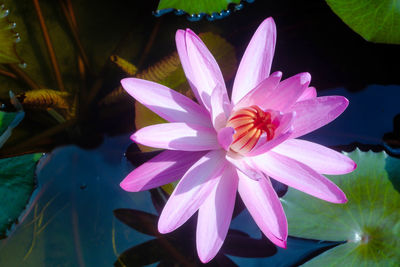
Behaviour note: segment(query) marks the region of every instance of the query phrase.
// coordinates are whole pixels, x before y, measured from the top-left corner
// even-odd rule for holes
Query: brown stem
[[[13,73],[0,69],[0,75],[6,76],[14,79],[17,79],[17,75]]]
[[[65,4],[63,0],[59,0],[59,2],[65,17],[67,21],[73,36],[76,45],[78,49],[84,63],[87,69],[89,69],[89,63],[88,58],[85,52],[82,44],[79,37],[77,25],[73,9],[70,1],[68,0],[67,1],[67,5]]]
[[[52,45],[44,19],[38,0],[33,0],[33,1],[40,25],[46,45],[50,58],[51,61],[58,86],[61,91],[65,91],[64,85],[62,79],[61,73],[58,64],[55,54],[54,49]]]
[[[140,69],[148,55],[154,43],[155,38],[157,35],[161,24],[162,18],[162,16],[159,20],[158,18],[157,21],[152,31],[148,41],[145,47],[141,57],[139,60],[137,67]]]
[[[9,68],[16,76],[22,80],[33,90],[35,90],[40,89],[39,85],[30,78],[25,72],[21,70],[21,68],[14,64],[5,64],[5,66]]]

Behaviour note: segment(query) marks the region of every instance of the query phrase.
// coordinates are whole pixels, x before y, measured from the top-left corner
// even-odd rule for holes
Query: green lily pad
[[[380,43],[400,44],[400,0],[382,0],[378,1],[364,0],[326,0],[331,9],[352,29],[368,41]]]
[[[306,266],[396,266],[400,260],[400,253],[398,249],[400,245],[400,193],[395,189],[399,187],[400,171],[400,160],[389,156],[384,152],[377,153],[369,152],[363,152],[358,149],[348,154],[358,165],[357,169],[350,174],[328,177],[346,193],[349,201],[345,204],[333,204],[312,197],[294,189],[290,189],[282,201],[288,219],[289,229],[289,234],[294,236],[311,239],[334,241],[345,241],[345,243],[329,250],[306,263]]]
[[[171,9],[182,10],[189,14],[198,14],[205,13],[210,15],[214,13],[218,13],[222,11],[227,9],[230,3],[239,4],[241,0],[200,0],[202,1],[194,0],[184,0],[186,1],[178,0],[160,0],[157,10]]]
[[[34,179],[36,163],[40,159],[41,154],[37,153],[35,154],[29,154],[12,158],[0,159],[0,233],[0,237],[5,236],[7,230],[16,221],[28,202],[35,185]]]
[[[14,112],[4,112],[0,111],[0,135],[4,132],[13,121],[16,115],[16,113]]]

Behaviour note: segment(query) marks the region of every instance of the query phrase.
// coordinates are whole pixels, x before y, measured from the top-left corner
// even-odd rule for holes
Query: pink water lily
[[[353,171],[356,165],[349,157],[323,146],[297,138],[323,126],[338,117],[347,107],[349,101],[341,96],[317,97],[315,88],[309,87],[311,76],[307,73],[301,73],[281,81],[282,72],[270,73],[276,38],[276,28],[272,17],[262,22],[252,38],[243,56],[234,81],[231,100],[229,99],[222,74],[216,61],[199,37],[189,29],[176,31],[176,43],[178,52],[186,76],[198,103],[160,84],[140,79],[128,78],[121,81],[126,91],[138,101],[169,122],[142,128],[132,135],[132,140],[141,144],[166,150],[134,170],[120,184],[125,191],[142,191],[180,180],[163,210],[158,223],[158,228],[161,233],[171,232],[183,224],[198,210],[196,241],[199,258],[204,262],[210,261],[218,252],[225,238],[230,224],[237,191],[259,228],[272,242],[281,247],[285,247],[288,233],[287,222],[281,203],[271,184],[270,177],[301,191],[329,202],[342,203],[347,201],[344,193],[322,174],[343,174]]]

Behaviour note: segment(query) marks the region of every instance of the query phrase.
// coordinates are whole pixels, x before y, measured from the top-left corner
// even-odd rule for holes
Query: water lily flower
[[[159,233],[169,233],[179,227],[198,211],[196,238],[197,251],[201,262],[208,262],[217,254],[226,236],[230,224],[237,191],[257,225],[268,238],[278,246],[285,247],[288,233],[287,222],[281,203],[271,184],[271,178],[323,200],[335,203],[344,203],[348,200],[342,191],[322,174],[343,174],[353,171],[356,165],[350,158],[326,147],[297,138],[321,127],[338,117],[347,108],[348,100],[341,96],[331,96],[317,97],[315,88],[309,86],[311,78],[310,73],[301,73],[281,81],[282,72],[270,73],[276,38],[276,25],[271,17],[262,22],[252,38],[242,58],[233,84],[232,95],[229,99],[222,74],[216,61],[199,37],[189,29],[176,31],[176,45],[185,74],[197,101],[193,101],[185,96],[160,84],[135,78],[125,78],[121,82],[126,91],[138,101],[169,122],[145,127],[135,132],[130,139],[140,144],[166,150],[134,170],[120,184],[124,190],[133,192],[151,189],[180,179],[163,210],[158,223]]]

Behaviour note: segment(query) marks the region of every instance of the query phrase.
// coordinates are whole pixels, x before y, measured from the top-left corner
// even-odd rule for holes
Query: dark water
[[[197,260],[194,245],[193,220],[173,234],[161,238],[152,232],[156,221],[157,209],[163,204],[163,196],[156,192],[151,192],[128,193],[119,188],[119,182],[135,167],[124,155],[130,145],[129,134],[133,124],[132,108],[118,115],[120,120],[113,118],[99,122],[95,128],[105,133],[103,144],[89,151],[74,145],[57,148],[43,158],[38,166],[37,175],[38,186],[26,211],[8,238],[0,241],[0,266],[100,266],[123,265],[117,261],[119,255],[131,248],[131,255],[124,253],[131,265],[152,264],[157,265],[160,260],[166,266],[188,262],[195,264]],[[147,36],[155,23],[162,19],[159,32],[144,66],[174,51],[173,36],[177,28],[189,27],[196,31],[215,31],[235,45],[239,59],[256,27],[266,17],[273,16],[277,24],[278,38],[273,70],[283,70],[284,77],[308,70],[314,79],[311,84],[317,87],[319,95],[344,95],[350,100],[349,108],[336,121],[303,138],[328,146],[349,150],[356,144],[363,148],[386,149],[395,154],[400,137],[394,130],[393,119],[400,111],[400,92],[398,68],[400,53],[398,46],[368,43],[345,26],[330,10],[323,1],[265,1],[259,1],[245,5],[244,9],[222,20],[211,23],[205,20],[198,22],[187,22],[185,18],[168,14],[160,18],[153,17],[150,12],[157,4],[142,4],[142,17],[129,18],[139,23],[149,23],[148,29],[142,33]],[[333,245],[326,242],[288,238],[288,249],[277,249],[261,237],[261,233],[245,209],[231,222],[231,231],[219,255],[211,264],[236,264],[242,266],[293,266],[303,262],[322,248]],[[115,215],[125,218],[121,209],[129,209],[134,218],[132,224],[136,230],[117,219]],[[247,252],[247,246],[254,248],[253,252]],[[139,162],[140,158],[133,158],[133,162]]]

